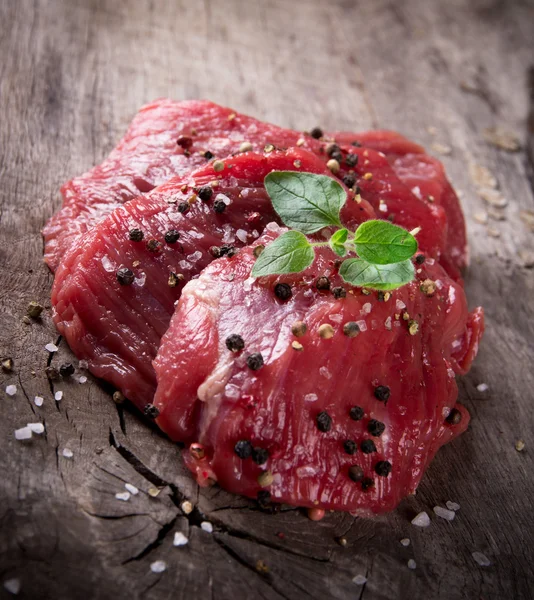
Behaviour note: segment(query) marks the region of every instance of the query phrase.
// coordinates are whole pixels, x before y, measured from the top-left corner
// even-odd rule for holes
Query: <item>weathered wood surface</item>
[[[262,0],[188,1],[2,0],[0,7],[0,181],[1,219],[0,352],[15,359],[14,373],[2,373],[0,435],[0,580],[20,579],[20,598],[229,598],[502,599],[532,597],[534,532],[530,513],[534,494],[532,412],[534,377],[532,368],[534,275],[530,269],[533,231],[524,212],[534,210],[528,152],[508,153],[485,142],[482,130],[496,125],[515,132],[527,148],[528,70],[534,59],[534,4],[527,1],[488,0],[339,2]],[[48,356],[43,345],[58,338],[48,312],[29,326],[21,321],[30,299],[47,304],[52,278],[42,263],[41,226],[59,205],[59,184],[105,158],[140,105],[158,96],[210,99],[276,123],[304,129],[315,125],[356,130],[376,126],[397,129],[429,147],[436,142],[452,149],[443,159],[453,183],[461,191],[470,231],[472,266],[466,281],[471,304],[485,305],[488,331],[472,372],[460,381],[460,395],[473,417],[468,433],[440,451],[418,491],[392,514],[369,521],[335,513],[314,524],[296,509],[268,515],[251,503],[215,488],[199,491],[182,465],[177,448],[128,409],[119,412],[107,393],[91,377],[88,383],[60,382],[65,398],[56,404],[44,374]],[[470,162],[490,169],[509,203],[502,221],[488,221],[501,237],[493,237],[472,215],[486,208],[470,175]],[[425,531],[409,525],[411,516],[450,499],[462,505],[453,523],[435,518]],[[25,444],[14,440],[13,430],[35,420],[46,424],[46,434]],[[114,499],[127,481],[142,490],[127,503]],[[184,531],[191,541],[185,548],[172,548],[173,532]],[[473,551],[484,551],[493,564],[482,568],[471,557]],[[168,562],[168,571],[154,575],[148,565],[158,558]],[[178,507],[187,498],[197,507],[187,518]],[[52,364],[73,358],[63,343]],[[203,517],[215,524],[213,535],[198,527]],[[146,493],[153,484],[164,488],[156,500]],[[9,383],[19,387],[15,398],[3,393]],[[368,577],[365,587],[351,582],[358,573]],[[255,569],[259,559],[270,568],[266,575]],[[41,409],[32,402],[36,394],[46,397]],[[527,445],[521,454],[513,446],[519,438]],[[335,542],[340,534],[349,540],[345,548]],[[74,451],[71,460],[61,456],[65,447]],[[406,567],[410,557],[418,562],[415,571]],[[475,389],[483,381],[490,387],[485,393]],[[406,536],[412,540],[407,549],[398,542]]]

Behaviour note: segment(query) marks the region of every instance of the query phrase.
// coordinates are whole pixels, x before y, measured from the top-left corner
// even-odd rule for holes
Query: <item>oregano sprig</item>
[[[339,270],[341,277],[351,285],[380,290],[393,290],[414,280],[415,272],[411,258],[417,250],[417,242],[413,234],[388,221],[370,220],[363,223],[353,233],[341,226],[340,212],[346,200],[346,193],[342,186],[331,177],[305,172],[275,171],[265,176],[265,187],[276,211],[285,225],[292,229],[281,235],[266,247],[257,259],[252,271],[254,277],[278,274],[302,272],[314,262],[315,248],[329,246],[339,257],[344,257],[349,253],[357,254],[358,258],[349,258],[343,261]],[[327,227],[336,229],[325,242],[312,242],[304,234],[313,234]]]

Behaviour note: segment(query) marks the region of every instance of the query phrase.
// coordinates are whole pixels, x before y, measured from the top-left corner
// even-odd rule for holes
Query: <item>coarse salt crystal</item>
[[[267,224],[265,229],[272,232],[277,232],[281,229],[278,224],[274,222],[271,222]]]
[[[177,547],[187,545],[189,540],[182,532],[175,532],[173,541],[173,545]]]
[[[34,397],[34,402],[37,407],[38,407],[42,406],[44,401],[43,397],[37,396]]]
[[[19,579],[17,578],[14,578],[4,581],[3,586],[5,590],[14,595],[18,595],[20,591],[21,587],[21,583]]]
[[[201,521],[201,529],[209,533],[212,533],[213,531],[213,524],[207,521],[203,521],[202,523]]]
[[[363,320],[356,321],[357,326],[358,325],[360,332],[365,332],[367,329],[367,325],[365,321]]]
[[[460,509],[460,505],[458,503],[450,501],[448,501],[447,500],[446,505],[448,509],[453,511],[457,511]]]
[[[332,376],[330,372],[327,368],[323,366],[319,370],[320,374],[324,377],[328,379],[331,379]]]
[[[247,241],[247,233],[246,231],[242,229],[238,229],[236,232],[236,236],[242,243],[246,243]]]
[[[221,193],[220,193],[216,196],[215,200],[221,200],[223,201],[225,205],[229,205],[231,203],[231,199],[227,196]]]
[[[87,369],[88,367],[88,361],[84,360],[80,360],[78,364],[78,367],[81,369]]]
[[[26,426],[19,429],[15,430],[14,434],[16,439],[19,440],[26,440],[31,438],[32,436],[32,432],[31,428]]]
[[[126,491],[126,492],[115,493],[115,498],[122,501],[127,501],[129,500],[131,495],[130,492]]]
[[[317,394],[313,393],[309,393],[304,396],[304,400],[307,402],[313,402],[317,401],[318,397]]]
[[[80,376],[78,380],[80,384],[83,384],[87,382],[87,377],[85,376]]]
[[[416,569],[416,561],[413,559],[409,559],[407,564],[408,568],[413,570]]]
[[[406,309],[406,305],[402,300],[398,299],[396,301],[396,309],[399,310],[403,310],[405,307]]]
[[[476,551],[472,553],[472,555],[473,559],[481,566],[489,566],[491,565],[491,561],[489,560],[487,556],[480,552]]]
[[[146,281],[146,274],[145,272],[141,272],[139,276],[135,278],[134,282],[138,287],[142,287],[145,285]]]
[[[356,575],[352,580],[354,583],[358,585],[362,585],[366,583],[367,582],[367,578],[365,576],[361,575]]]
[[[64,448],[62,452],[62,455],[66,458],[72,458],[73,456],[73,451],[68,448]]]
[[[391,330],[392,326],[392,319],[390,315],[386,320],[384,324],[386,329]]]
[[[477,390],[480,392],[484,392],[488,390],[489,388],[488,384],[484,383],[482,383],[477,385]]]
[[[56,401],[58,401],[62,400],[63,396],[63,391],[56,391],[54,397]]]
[[[368,314],[371,312],[372,308],[372,307],[371,303],[365,303],[362,307],[362,312],[366,314]]]
[[[410,539],[408,538],[404,538],[400,540],[401,545],[405,546],[403,547],[408,547],[410,544]]]
[[[150,568],[153,573],[161,573],[165,571],[167,567],[167,565],[165,561],[161,560],[158,560],[151,563]]]
[[[106,272],[111,272],[114,270],[114,266],[110,260],[107,256],[103,256],[101,259],[101,263]]]
[[[421,191],[419,186],[416,186],[411,189],[411,190],[414,195],[420,199],[422,199]]]
[[[196,262],[202,258],[202,253],[199,251],[195,251],[195,252],[191,254],[186,257],[187,259],[188,260],[192,262]]]
[[[125,487],[128,492],[129,492],[133,495],[137,495],[139,492],[138,488],[132,484],[128,483],[125,483]]]
[[[247,292],[251,290],[254,283],[256,279],[253,277],[248,277],[243,283],[243,287],[244,291],[248,291]]]
[[[414,517],[411,522],[414,525],[420,527],[428,527],[430,524],[430,518],[428,514],[424,511],[422,511]]]
[[[193,510],[193,506],[191,502],[186,500],[181,505],[181,509],[186,515],[191,513]]]
[[[17,392],[17,388],[16,385],[7,385],[5,389],[6,393],[10,396],[14,396]]]
[[[56,345],[52,343],[49,343],[45,345],[45,348],[48,352],[53,353],[58,351],[58,347]]]
[[[36,423],[28,423],[27,426],[33,433],[40,434],[44,433],[45,429],[44,425],[42,423],[38,422]]]
[[[455,512],[439,506],[435,506],[433,509],[434,513],[438,516],[446,520],[451,521],[455,518]]]
[[[185,260],[180,260],[179,263],[180,268],[184,270],[188,270],[191,269],[192,265],[191,263]]]
[[[379,211],[384,213],[388,211],[387,203],[381,202],[379,206]]]

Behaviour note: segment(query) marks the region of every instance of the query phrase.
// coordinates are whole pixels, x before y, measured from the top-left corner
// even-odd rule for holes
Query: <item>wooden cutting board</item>
[[[528,70],[534,59],[534,3],[490,0],[419,1],[223,0],[188,1],[4,0],[0,4],[0,179],[1,220],[0,353],[14,358],[14,371],[2,373],[0,436],[0,579],[21,581],[20,598],[182,598],[347,599],[506,599],[531,597],[533,532],[532,519],[534,437],[532,431],[534,318],[532,154],[527,154]],[[210,99],[283,126],[308,129],[316,125],[329,129],[392,128],[423,144],[443,161],[463,203],[469,228],[472,266],[465,280],[470,304],[485,306],[488,330],[472,372],[460,380],[460,398],[473,416],[468,432],[439,452],[416,494],[391,514],[371,521],[333,513],[317,524],[296,509],[285,508],[273,516],[260,511],[253,503],[215,488],[199,490],[182,465],[178,449],[127,407],[118,408],[97,381],[56,383],[64,398],[56,404],[44,373],[50,356],[43,346],[58,339],[47,309],[40,322],[23,323],[26,306],[32,299],[48,305],[52,277],[42,263],[41,225],[60,205],[58,190],[63,181],[101,161],[112,148],[141,104],[161,96]],[[491,210],[476,191],[482,180],[499,188],[508,206]],[[502,136],[490,143],[486,130],[497,127],[513,134],[523,149],[512,153],[502,148]],[[13,430],[41,420],[47,431],[26,444],[15,440]],[[434,516],[433,507],[451,500],[462,505],[452,523]],[[428,529],[414,528],[410,518],[423,509],[433,517]],[[127,481],[141,490],[126,503],[115,498]],[[58,365],[74,358],[62,342],[51,364]],[[187,547],[172,547],[177,530],[190,538]],[[491,566],[480,566],[471,554],[478,551],[490,558]],[[149,566],[159,559],[167,563],[167,571],[154,574]],[[179,507],[188,499],[196,509],[186,517]],[[214,524],[212,534],[199,527],[202,519]],[[18,387],[14,398],[3,392],[10,383]],[[368,578],[364,586],[351,581],[358,574]],[[40,409],[32,401],[37,394],[45,399]],[[147,494],[153,487],[162,488],[156,499]],[[526,447],[519,453],[514,446],[520,438]],[[0,598],[9,593],[0,585]]]

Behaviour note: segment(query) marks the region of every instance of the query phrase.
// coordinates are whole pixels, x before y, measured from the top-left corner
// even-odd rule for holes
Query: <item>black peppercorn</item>
[[[343,177],[343,182],[346,186],[346,187],[350,189],[351,188],[355,185],[356,181],[356,180],[355,176],[351,174],[348,174]]]
[[[129,239],[132,241],[138,242],[143,240],[144,234],[141,230],[137,228],[134,228],[129,231]]]
[[[352,168],[356,166],[358,162],[359,157],[358,155],[353,153],[349,153],[346,157],[346,163],[348,167]]]
[[[173,244],[177,242],[180,237],[180,233],[176,230],[172,229],[174,230],[170,230],[165,233],[165,239],[166,243],[171,244]]]
[[[282,301],[288,301],[292,296],[292,292],[291,288],[288,284],[284,283],[279,283],[275,285],[274,292],[275,296]]]
[[[183,201],[178,204],[178,211],[183,214],[187,213],[189,210],[190,206],[188,202]]]
[[[319,139],[323,137],[323,133],[322,129],[318,127],[314,127],[310,132],[311,137],[315,139]]]
[[[75,367],[70,363],[66,363],[60,366],[60,375],[64,377],[68,377],[73,375],[75,371]]]
[[[232,352],[238,352],[244,349],[245,344],[243,339],[240,335],[236,334],[232,334],[225,339],[226,347]]]
[[[349,414],[351,419],[357,421],[361,420],[364,415],[364,409],[358,406],[355,406],[350,409]]]
[[[336,299],[341,299],[346,297],[346,290],[345,288],[341,286],[337,286],[337,287],[332,288],[332,293]]]
[[[373,419],[371,419],[368,424],[367,428],[369,432],[372,436],[377,437],[381,436],[385,429],[385,424],[377,420]]]
[[[450,411],[450,412],[446,419],[447,423],[454,425],[456,425],[460,423],[462,419],[462,414],[458,409],[454,408]]]
[[[371,440],[363,440],[360,444],[360,448],[363,453],[365,454],[369,454],[377,451],[376,447],[373,441]]]
[[[374,392],[375,398],[386,403],[390,396],[390,388],[387,386],[380,385],[376,387],[375,386]]]
[[[319,431],[324,432],[328,432],[331,428],[332,424],[332,420],[330,416],[326,411],[322,411],[317,415],[316,420],[316,424]]]
[[[348,322],[344,324],[343,328],[343,332],[347,337],[352,338],[356,337],[360,332],[360,328],[356,322]]]
[[[209,249],[210,254],[215,258],[219,258],[221,255],[221,249],[217,246],[211,246]]]
[[[211,186],[203,186],[198,189],[197,194],[200,199],[201,200],[205,202],[210,200],[212,196],[213,192],[213,190]]]
[[[214,156],[214,154],[210,151],[208,150],[204,152],[204,158],[206,158],[208,160],[212,159]]]
[[[148,418],[155,419],[159,416],[160,412],[159,411],[153,404],[149,403],[144,407],[143,411],[144,413]]]
[[[330,290],[330,281],[327,276],[322,276],[317,279],[315,284],[317,289],[322,291],[326,291]]]
[[[257,464],[261,465],[266,463],[269,457],[269,453],[266,449],[259,447],[254,447],[251,454],[253,462]]]
[[[392,467],[391,463],[388,461],[380,461],[378,462],[377,462],[374,468],[376,473],[380,476],[385,477],[386,477],[391,473]]]
[[[352,455],[356,453],[357,451],[357,444],[352,440],[346,440],[343,444],[344,449],[347,454]]]
[[[369,489],[374,486],[374,482],[373,479],[367,477],[363,477],[361,485],[362,485],[362,490],[365,491]]]
[[[358,465],[352,465],[348,470],[348,475],[351,480],[355,482],[359,482],[363,479],[364,473],[362,467]]]
[[[355,140],[350,144],[353,146],[357,147],[361,147],[361,143],[359,141]]]
[[[418,265],[422,265],[425,261],[425,256],[422,254],[420,254],[416,256],[415,261]]]
[[[220,253],[220,256],[225,256],[230,257],[234,256],[237,252],[237,249],[233,246],[229,245],[224,245],[219,248]]]
[[[241,459],[247,459],[252,455],[253,449],[252,445],[249,441],[245,440],[240,440],[235,444],[234,449],[236,455]]]
[[[261,369],[264,365],[264,361],[261,353],[257,352],[249,355],[246,360],[247,365],[250,369],[255,371]]]
[[[135,281],[135,276],[133,272],[129,269],[125,267],[123,267],[117,270],[116,276],[118,281],[120,285],[130,285]]]
[[[226,205],[224,201],[219,199],[220,200],[216,200],[213,204],[213,208],[216,213],[223,213],[226,209]]]

